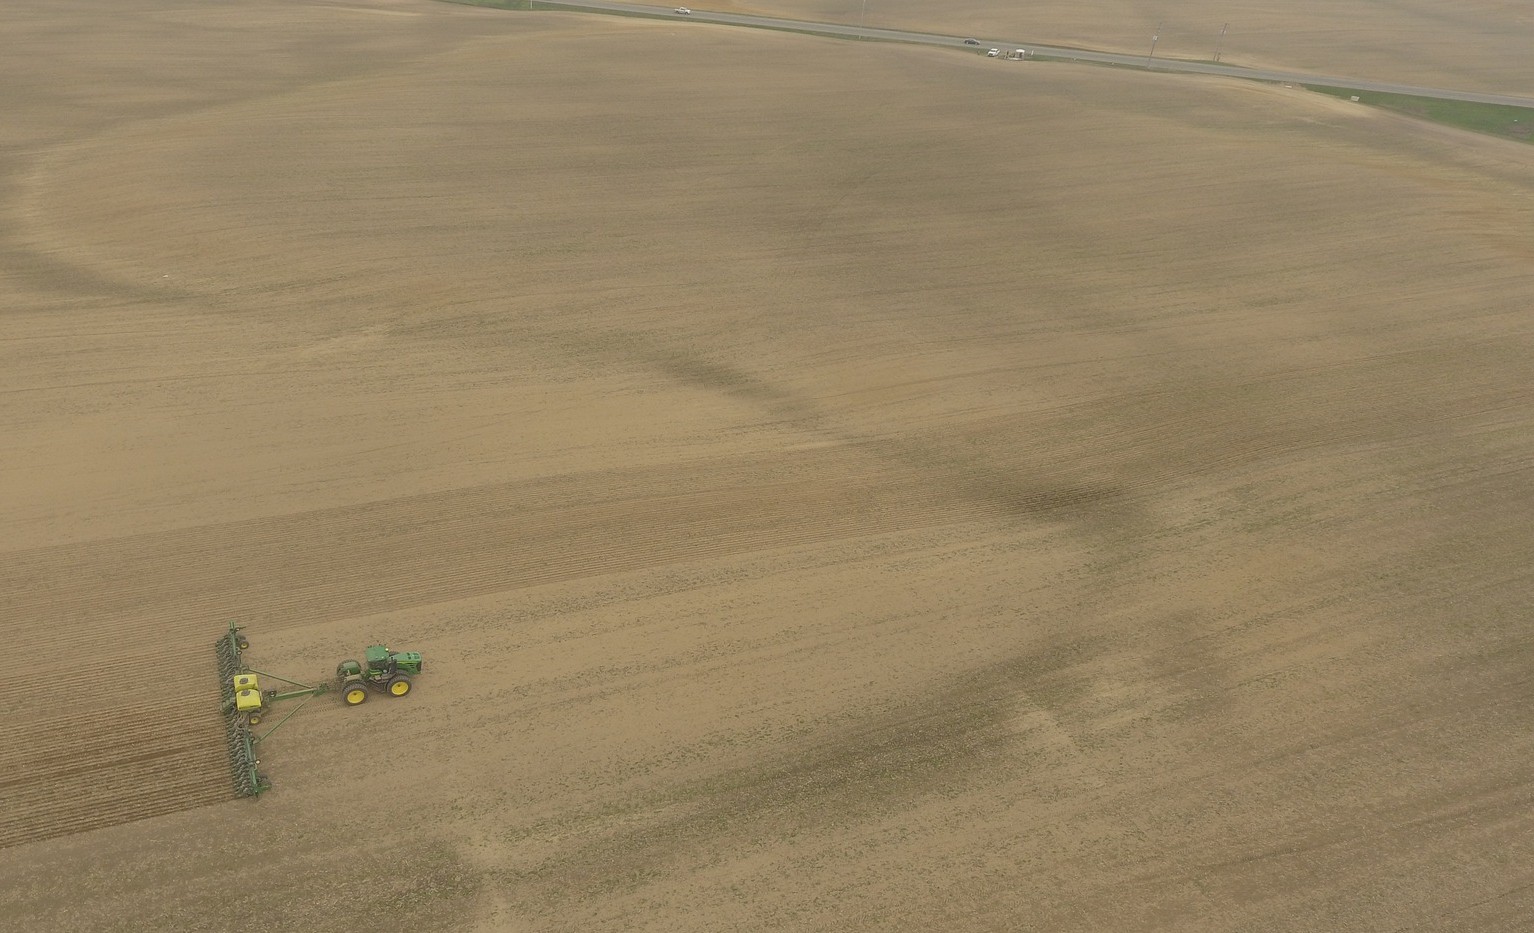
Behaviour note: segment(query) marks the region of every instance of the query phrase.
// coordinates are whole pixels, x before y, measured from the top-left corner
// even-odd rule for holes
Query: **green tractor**
[[[227,633],[216,642],[223,715],[235,789],[239,796],[257,797],[271,787],[265,775],[257,770],[256,749],[312,698],[338,688],[346,704],[353,707],[366,701],[370,689],[398,697],[407,695],[412,688],[411,677],[422,672],[422,657],[417,652],[394,652],[381,644],[366,648],[366,666],[353,659],[338,664],[336,683],[305,684],[249,667],[242,654],[251,646],[240,626],[231,621]],[[291,700],[301,701],[260,735],[254,730],[271,712],[274,704]],[[262,689],[263,679],[288,685],[292,690]]]
[[[359,705],[367,700],[370,691],[382,692],[394,697],[404,697],[412,688],[411,676],[421,674],[422,658],[418,652],[395,652],[382,645],[372,645],[365,650],[365,664],[353,659],[344,660],[337,666],[336,675],[343,701],[350,706]]]

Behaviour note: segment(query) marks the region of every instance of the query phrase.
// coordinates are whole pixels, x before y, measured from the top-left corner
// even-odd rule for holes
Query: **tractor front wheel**
[[[362,682],[358,681],[345,684],[342,689],[342,696],[346,704],[350,706],[358,706],[368,699],[368,690]]]
[[[387,685],[387,689],[390,695],[394,697],[402,697],[408,694],[412,688],[412,684],[409,678],[404,675],[397,675],[388,681]]]

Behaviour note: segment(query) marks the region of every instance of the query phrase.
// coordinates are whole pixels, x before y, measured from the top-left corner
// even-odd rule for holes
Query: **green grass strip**
[[[1490,135],[1526,142],[1534,142],[1534,109],[1515,106],[1450,100],[1337,87],[1306,84],[1306,89],[1423,119]]]

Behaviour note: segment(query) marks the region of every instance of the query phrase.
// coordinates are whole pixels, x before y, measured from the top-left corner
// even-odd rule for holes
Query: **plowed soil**
[[[33,931],[353,930],[366,919],[409,930],[1525,930],[1534,911],[1534,668],[1527,609],[1534,586],[1534,148],[1416,122],[1292,89],[650,19],[485,9],[419,1],[21,0],[0,7],[0,626],[8,659],[0,694],[0,925]],[[1306,11],[1269,15],[1274,38],[1250,63],[1527,94],[1527,14],[1519,4],[1354,4],[1383,31],[1307,44]],[[259,747],[272,792],[236,800],[225,755],[213,643],[232,621],[247,627],[252,667],[311,683],[376,641],[426,656],[412,695],[346,709],[334,695],[314,698]],[[1014,31],[1015,11],[979,1],[953,9],[752,4],[771,13],[964,34]],[[1082,4],[1044,4],[1024,32],[1093,44]],[[1422,57],[1385,41],[1426,21],[1441,41]]]

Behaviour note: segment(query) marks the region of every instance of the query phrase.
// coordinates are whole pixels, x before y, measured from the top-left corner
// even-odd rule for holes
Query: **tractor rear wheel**
[[[387,689],[390,695],[394,697],[402,697],[408,694],[412,688],[412,684],[409,678],[404,675],[397,675],[389,680],[387,684]]]
[[[360,681],[354,681],[344,685],[342,689],[342,696],[346,704],[350,706],[360,705],[368,699],[368,688]]]

